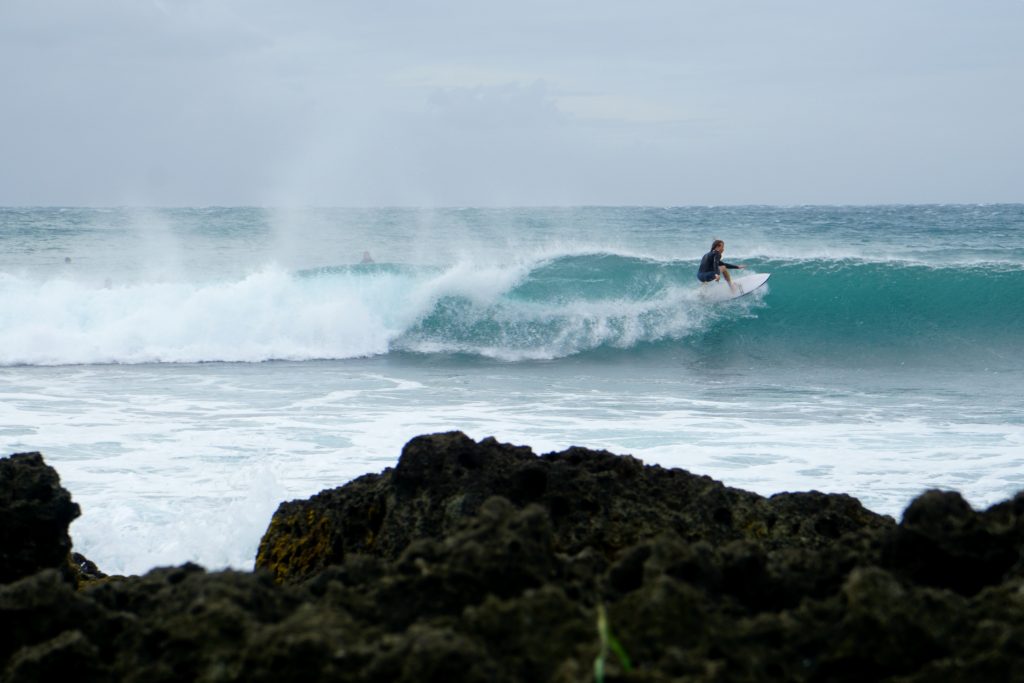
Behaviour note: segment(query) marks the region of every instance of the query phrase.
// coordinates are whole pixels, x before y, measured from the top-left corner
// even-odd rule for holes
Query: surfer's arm
[[[745,267],[741,265],[736,265],[722,261],[720,265],[730,269],[741,269]]]

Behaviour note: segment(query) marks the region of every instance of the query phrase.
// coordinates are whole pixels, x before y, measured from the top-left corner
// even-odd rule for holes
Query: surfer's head
[[[715,250],[724,251],[725,244],[723,240],[717,239],[713,241],[711,246],[711,250]]]

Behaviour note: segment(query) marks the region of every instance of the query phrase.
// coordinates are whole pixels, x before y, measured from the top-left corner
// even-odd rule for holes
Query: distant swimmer
[[[374,260],[368,251],[364,251],[360,263],[365,264],[374,263]]]
[[[742,269],[746,266],[732,264],[722,261],[721,257],[724,252],[725,244],[723,240],[714,240],[708,253],[703,256],[697,274],[697,279],[703,283],[718,281],[720,277],[724,277],[732,292],[736,290],[729,273],[729,269]]]

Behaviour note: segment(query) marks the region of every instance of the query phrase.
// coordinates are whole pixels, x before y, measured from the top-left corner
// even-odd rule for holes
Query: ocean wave
[[[471,354],[511,361],[561,358],[599,349],[632,349],[642,345],[721,346],[731,337],[745,339],[774,354],[850,351],[912,353],[924,347],[974,352],[1016,345],[1024,334],[1024,270],[1006,267],[917,265],[897,262],[879,263],[848,258],[795,260],[745,259],[749,272],[772,272],[772,281],[755,295],[713,306],[700,299],[692,261],[659,259],[623,253],[569,251],[507,264],[466,260],[448,267],[389,264],[326,267],[293,272],[271,266],[234,280],[194,282],[139,282],[115,286],[57,278],[40,281],[8,274],[0,275],[0,323],[5,331],[0,350],[0,365],[10,365],[342,359],[398,352]]]

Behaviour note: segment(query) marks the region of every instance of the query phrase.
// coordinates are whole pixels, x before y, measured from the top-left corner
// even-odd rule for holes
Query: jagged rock
[[[266,575],[227,571],[209,574],[197,565],[187,564],[180,567],[154,570],[144,576],[86,586],[83,591],[90,600],[110,612],[127,616],[132,620],[132,626],[123,630],[117,638],[118,649],[111,667],[122,676],[130,675],[139,681],[218,680],[240,680],[244,657],[248,646],[263,624],[284,620],[300,606],[300,600],[287,591],[277,590]]]
[[[0,583],[7,583],[33,574],[45,568],[59,568],[69,581],[74,581],[74,573],[68,561],[72,543],[68,533],[69,524],[80,515],[79,506],[71,500],[69,492],[61,487],[57,471],[45,464],[40,453],[21,453],[0,459]]]
[[[207,572],[194,564],[154,570],[143,576],[84,582],[77,591],[52,568],[0,586],[0,681],[27,681],[72,676],[77,680],[282,682],[327,680],[366,683],[429,681],[594,681],[594,662],[600,657],[609,681],[657,683],[679,680],[712,683],[769,681],[931,683],[942,681],[1020,681],[1024,670],[1024,578],[1021,574],[1021,496],[978,513],[954,494],[929,492],[912,502],[900,525],[869,513],[850,497],[812,493],[759,497],[683,471],[644,467],[635,460],[579,449],[538,457],[524,449],[448,434],[411,442],[397,468],[281,508],[292,521],[272,523],[268,538],[284,530],[313,531],[312,536],[279,536],[276,548],[292,548],[287,572]],[[603,644],[597,622],[600,616],[628,661]]]
[[[96,564],[78,552],[71,553],[71,562],[79,578],[79,581],[93,581],[110,578],[98,568]]]
[[[969,595],[1012,576],[1024,576],[1024,494],[981,513],[974,511],[958,493],[930,490],[915,499],[905,511],[899,528],[887,536],[883,551],[883,564],[912,581],[928,585],[947,588]]]
[[[35,667],[48,649],[58,653],[66,648],[46,648],[39,650],[39,646],[58,638],[64,631],[96,628],[99,633],[110,635],[103,610],[91,601],[84,599],[56,569],[48,569],[0,587],[0,663],[24,648],[36,649],[24,666]]]
[[[79,630],[69,630],[44,643],[23,649],[11,660],[5,677],[5,681],[31,683],[69,679],[78,682],[101,681],[106,680],[103,668],[99,661],[98,650]]]
[[[553,548],[571,555],[589,547],[610,557],[626,547],[669,530],[688,542],[702,540],[717,544],[748,538],[767,548],[786,547],[812,549],[826,546],[844,535],[893,526],[894,521],[866,510],[851,496],[815,493],[778,495],[767,499],[682,470],[648,466],[631,457],[578,448],[536,457],[529,448],[501,444],[491,438],[476,443],[460,432],[418,437],[407,443],[396,466],[380,475],[366,475],[342,487],[322,492],[308,500],[281,504],[260,544],[256,567],[270,570],[280,582],[302,581],[355,552],[394,560],[415,539],[445,537],[465,518],[476,514],[485,500],[494,495],[504,496],[518,507],[536,503],[548,512],[554,531]]]

